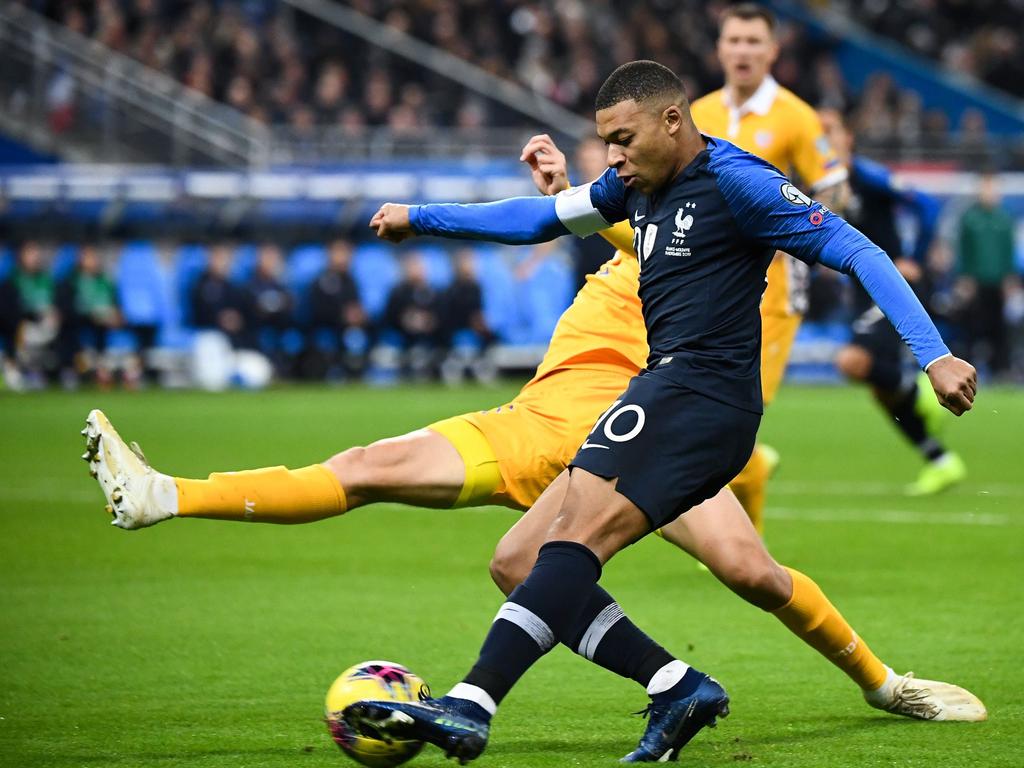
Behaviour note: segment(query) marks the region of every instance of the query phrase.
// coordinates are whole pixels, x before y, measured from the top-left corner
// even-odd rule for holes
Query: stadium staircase
[[[162,165],[265,166],[269,156],[269,142],[266,128],[241,113],[180,84],[173,79],[51,21],[21,5],[0,2],[0,104],[0,131],[37,150],[74,162],[158,163]]]

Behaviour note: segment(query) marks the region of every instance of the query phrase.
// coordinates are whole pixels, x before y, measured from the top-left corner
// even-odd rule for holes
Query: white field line
[[[1024,516],[993,513],[949,512],[935,512],[893,509],[871,510],[802,509],[786,507],[776,507],[769,504],[765,512],[769,519],[790,520],[803,522],[848,523],[880,523],[926,525],[1003,526],[1024,526]]]
[[[901,485],[894,483],[866,482],[810,482],[788,481],[780,479],[769,483],[769,494],[776,493],[784,495],[805,496],[902,496],[905,488]],[[948,495],[965,498],[988,497],[1024,497],[1024,484],[1004,483],[990,483],[980,487],[954,488],[947,492]]]

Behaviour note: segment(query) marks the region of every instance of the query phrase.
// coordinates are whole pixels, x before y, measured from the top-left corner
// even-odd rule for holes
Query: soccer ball
[[[342,712],[348,706],[358,701],[372,700],[418,701],[430,696],[429,688],[423,680],[400,664],[387,661],[367,661],[355,665],[344,671],[335,681],[327,693],[325,711],[327,725],[333,739],[344,752],[356,761],[371,768],[388,768],[402,764],[418,754],[424,745],[422,741],[394,740],[388,742],[361,735],[343,721]]]

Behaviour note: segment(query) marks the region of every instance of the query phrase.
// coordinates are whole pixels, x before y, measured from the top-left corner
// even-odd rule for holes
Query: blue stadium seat
[[[524,342],[534,344],[547,344],[558,320],[572,300],[573,276],[567,264],[555,258],[547,258],[537,266],[529,277],[520,283],[520,307],[526,311],[525,324],[528,330]]]
[[[174,328],[191,325],[190,292],[195,282],[205,269],[208,261],[208,247],[198,244],[186,244],[179,247],[174,257],[170,290],[169,322]]]
[[[360,294],[365,310],[371,318],[377,319],[385,308],[388,296],[392,288],[400,280],[400,270],[392,247],[377,243],[370,242],[357,246],[353,254],[352,267],[352,274]]]
[[[300,324],[305,325],[311,322],[311,307],[308,299],[309,287],[324,269],[327,263],[327,254],[325,246],[318,244],[307,244],[299,246],[292,250],[287,259],[284,281],[291,292],[296,304],[296,319]]]
[[[286,282],[288,286],[299,294],[303,294],[324,269],[327,263],[327,255],[325,246],[318,244],[307,244],[296,247],[287,257]]]
[[[16,263],[16,260],[12,249],[6,246],[0,246],[0,280],[6,279],[13,271]]]
[[[75,268],[79,252],[79,245],[72,243],[64,243],[57,247],[55,251],[51,267],[51,273],[54,280],[59,282],[65,279]]]
[[[230,273],[230,279],[239,283],[245,283],[249,281],[255,271],[258,255],[258,245],[249,243],[239,245],[235,248],[234,256]]]
[[[419,254],[425,265],[427,276],[427,280],[434,288],[443,289],[451,283],[454,271],[450,254],[445,248],[435,245],[427,245],[413,248],[407,252]]]
[[[117,269],[116,279],[119,295],[119,300],[126,323],[130,325],[160,325],[166,320],[165,278],[159,260],[156,248],[150,241],[135,241],[125,244],[122,249]]]
[[[504,253],[494,248],[485,247],[476,249],[477,276],[481,287],[484,316],[489,328],[504,341],[509,340],[518,321],[518,312],[514,290],[515,279]]]

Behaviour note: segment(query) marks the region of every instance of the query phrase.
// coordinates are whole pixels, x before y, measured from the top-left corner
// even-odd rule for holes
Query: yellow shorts
[[[789,315],[767,314],[762,317],[762,346],[761,373],[763,401],[766,405],[772,402],[783,378],[795,337],[803,318],[800,314]]]
[[[527,510],[546,488],[567,466],[599,417],[625,389],[633,374],[625,370],[564,369],[528,386],[511,402],[491,410],[465,414],[438,422],[428,427],[449,439],[462,456],[466,466],[466,481],[456,506],[492,504]]]

